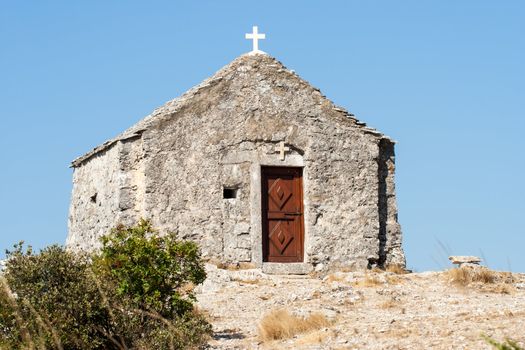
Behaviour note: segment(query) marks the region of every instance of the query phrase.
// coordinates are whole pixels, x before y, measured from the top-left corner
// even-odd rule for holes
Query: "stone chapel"
[[[401,243],[401,229],[398,222],[394,181],[394,140],[369,127],[344,109],[336,106],[317,89],[268,54],[255,50],[236,59],[205,81],[160,108],[121,134],[73,161],[73,187],[69,218],[68,249],[96,250],[99,238],[119,223],[134,224],[141,218],[148,218],[160,232],[175,232],[181,238],[199,243],[203,257],[228,263],[249,262],[269,273],[307,273],[312,270],[325,271],[340,268],[361,268],[393,264],[406,265]]]

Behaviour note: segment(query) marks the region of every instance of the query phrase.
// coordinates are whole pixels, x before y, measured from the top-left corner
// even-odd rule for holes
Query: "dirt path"
[[[417,273],[401,275],[383,272],[340,272],[320,278],[305,276],[278,276],[264,275],[258,270],[227,271],[209,265],[208,281],[198,290],[199,307],[209,313],[215,332],[214,338],[210,343],[210,349],[491,349],[480,335],[485,334],[502,341],[507,337],[525,342],[525,276],[514,274],[512,282],[505,284],[479,284],[463,287],[452,284],[448,275],[442,272]],[[271,311],[283,308],[303,317],[319,311],[333,322],[331,326],[299,335],[289,339],[263,342],[259,339],[257,326],[263,316]]]

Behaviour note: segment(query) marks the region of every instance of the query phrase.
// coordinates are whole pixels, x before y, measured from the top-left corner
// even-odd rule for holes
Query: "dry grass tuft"
[[[386,271],[389,272],[396,274],[408,274],[409,272],[402,266],[398,264],[392,264],[387,266]]]
[[[488,288],[488,291],[495,293],[502,294],[511,294],[516,291],[515,287],[513,285],[506,283],[497,283]]]
[[[389,299],[385,301],[379,305],[381,309],[389,309],[394,308],[400,306],[401,303],[400,300],[392,297],[392,298]]]
[[[410,327],[409,327],[397,326],[399,327],[394,327],[390,328],[387,332],[391,337],[401,339],[410,337],[413,333],[414,335],[414,328]]]
[[[471,285],[476,285],[481,289],[486,291],[504,294],[509,294],[515,290],[512,284],[514,281],[512,274],[507,272],[501,272],[495,271],[482,267],[470,268],[472,267],[462,267],[451,269],[445,272],[445,276],[454,284],[464,287]]]
[[[340,267],[339,270],[340,272],[344,272],[346,273],[351,272],[355,272],[356,270],[356,268],[351,266],[342,266],[344,267]]]
[[[333,282],[340,282],[345,280],[345,276],[340,274],[334,273],[336,274],[331,274],[326,277],[325,281],[330,283]]]
[[[446,272],[446,276],[450,281],[451,282],[457,285],[464,286],[468,285],[472,281],[471,276],[471,269],[463,268],[454,268],[447,271]]]
[[[288,311],[284,309],[280,309],[271,312],[262,318],[258,326],[259,336],[262,341],[269,341],[279,339],[285,339],[293,337],[297,334],[315,330],[329,326],[332,324],[322,313],[314,313],[305,318],[293,315]]]
[[[354,286],[361,287],[372,287],[377,286],[383,284],[383,283],[377,276],[373,275],[367,273],[364,278],[364,279],[354,282]]]
[[[392,275],[390,276],[386,276],[386,279],[387,283],[392,284],[399,284],[404,282],[405,280],[402,278],[396,275]]]
[[[489,270],[490,269],[478,269],[478,271],[475,271],[472,275],[472,280],[475,282],[480,282],[484,284],[491,284],[495,283],[498,278],[497,272]]]
[[[319,330],[307,334],[299,338],[296,343],[298,345],[310,345],[321,344],[325,343],[328,339],[329,338],[334,336],[334,332],[331,332],[323,330]]]
[[[463,267],[459,268],[454,268],[447,271],[446,274],[452,283],[462,286],[466,286],[474,282],[480,282],[483,284],[490,284],[494,283],[497,279],[497,272],[484,268],[476,268]]]

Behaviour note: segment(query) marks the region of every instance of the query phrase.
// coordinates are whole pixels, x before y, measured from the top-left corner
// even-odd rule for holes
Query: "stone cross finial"
[[[287,145],[286,147],[284,141],[281,141],[277,147],[275,149],[276,152],[280,153],[280,160],[285,160],[285,152],[291,151],[290,150],[290,149]]]
[[[255,53],[261,53],[264,51],[260,51],[258,48],[258,40],[261,39],[265,39],[265,34],[259,34],[258,32],[258,28],[257,26],[253,26],[252,31],[252,33],[246,33],[245,36],[246,39],[252,39],[253,43],[253,50],[250,52]]]

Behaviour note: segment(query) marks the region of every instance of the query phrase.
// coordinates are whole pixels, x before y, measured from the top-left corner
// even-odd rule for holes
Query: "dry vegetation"
[[[383,284],[383,282],[379,277],[374,274],[366,273],[364,279],[361,279],[355,282],[354,281],[354,286],[361,287],[374,287]]]
[[[334,274],[330,274],[323,280],[329,283],[336,282],[342,282],[345,280],[344,275],[339,274],[335,273]]]
[[[305,346],[317,344],[322,344],[326,342],[329,338],[334,337],[335,333],[333,330],[330,330],[325,328],[325,329],[315,331],[308,333],[297,339],[296,345],[300,345]]]
[[[271,312],[262,318],[258,327],[260,339],[265,342],[273,340],[290,338],[300,333],[304,333],[330,326],[332,324],[322,313],[314,313],[306,317],[297,316],[284,309],[280,309]]]
[[[388,266],[387,265],[386,271],[389,272],[396,274],[405,274],[410,273],[402,266],[397,264],[393,264]]]
[[[514,279],[511,273],[494,271],[484,267],[462,267],[451,269],[445,272],[444,276],[452,283],[458,286],[465,287],[469,286],[492,292],[506,294],[510,294],[514,289],[513,285]]]
[[[493,271],[489,270],[485,268],[474,268],[462,267],[460,268],[453,268],[448,271],[448,276],[451,282],[458,285],[465,286],[471,283],[476,282],[480,282],[484,284],[491,283],[495,283],[497,277],[497,273]]]
[[[379,305],[381,309],[389,309],[393,308],[398,307],[401,305],[401,301],[398,298],[392,297],[390,298]]]
[[[366,272],[363,278],[353,282],[352,284],[357,287],[376,287],[387,284],[397,284],[402,283],[404,279],[404,275],[410,273],[405,269],[398,265],[389,265],[386,269],[374,268]],[[330,282],[335,281],[340,281],[344,280],[344,275],[340,275],[336,273],[328,276],[326,280]]]

